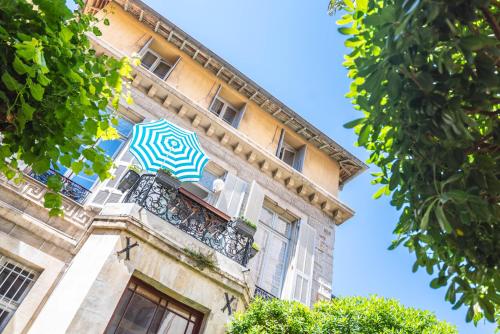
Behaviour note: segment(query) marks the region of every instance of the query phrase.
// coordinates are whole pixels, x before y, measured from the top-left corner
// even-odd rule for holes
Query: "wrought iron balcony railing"
[[[90,190],[82,186],[52,169],[46,172],[41,174],[37,174],[32,171],[29,172],[29,175],[33,178],[45,184],[47,184],[49,177],[53,175],[59,175],[62,181],[63,186],[60,193],[78,203],[82,204],[91,192]]]
[[[199,198],[182,188],[177,189],[173,186],[157,182],[155,175],[147,174],[141,176],[139,180],[131,189],[125,198],[124,202],[139,204],[147,210],[222,254],[244,266],[248,263],[250,250],[254,238],[239,234],[235,228],[235,223],[227,216]]]
[[[254,293],[254,297],[260,297],[266,300],[274,299],[277,298],[276,296],[269,292],[258,286],[256,286],[255,289]]]

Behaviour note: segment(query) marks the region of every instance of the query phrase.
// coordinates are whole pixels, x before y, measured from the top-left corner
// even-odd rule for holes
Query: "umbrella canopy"
[[[154,172],[160,169],[169,169],[174,176],[183,182],[191,181],[192,182],[199,181],[204,167],[209,160],[201,146],[196,133],[181,128],[163,119],[161,120],[138,124],[134,125],[132,140],[130,147],[130,151],[137,159],[142,166],[144,170]]]

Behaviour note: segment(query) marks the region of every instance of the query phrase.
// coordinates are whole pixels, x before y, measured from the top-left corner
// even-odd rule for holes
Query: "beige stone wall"
[[[208,107],[219,85],[222,84],[221,96],[237,107],[248,102],[248,107],[239,127],[240,131],[269,152],[275,154],[281,128],[285,127],[286,132],[299,144],[308,146],[303,174],[336,197],[338,193],[339,175],[339,165],[315,147],[307,143],[290,129],[279,122],[266,112],[218,79],[211,73],[169,43],[161,36],[155,33],[127,13],[120,7],[113,4],[109,6],[107,16],[110,20],[110,26],[100,26],[103,33],[102,39],[124,54],[129,55],[139,51],[150,37],[154,37],[153,49],[172,62],[180,56],[181,60],[166,81],[197,104],[205,108]]]
[[[225,332],[225,325],[230,319],[229,315],[221,310],[225,305],[225,292],[236,298],[232,305],[237,310],[242,310],[248,302],[248,292],[245,288],[244,277],[240,267],[217,255],[217,269],[199,270],[194,261],[180,247],[197,247],[203,253],[210,252],[209,248],[193,239],[186,234],[165,222],[165,231],[151,231],[148,227],[160,223],[160,219],[148,213],[140,212],[139,207],[123,204],[107,211],[115,218],[110,220],[103,215],[94,223],[89,237],[82,246],[70,267],[44,306],[28,333],[32,334],[59,333],[83,334],[88,333],[102,333],[108,324],[126,286],[132,276],[139,278],[164,293],[203,313],[202,333],[221,334]],[[117,254],[126,244],[125,236],[132,238],[132,242],[138,242],[139,246],[132,249],[130,253],[130,260],[125,260],[124,254]],[[117,214],[112,210],[118,210],[123,218],[116,218]]]

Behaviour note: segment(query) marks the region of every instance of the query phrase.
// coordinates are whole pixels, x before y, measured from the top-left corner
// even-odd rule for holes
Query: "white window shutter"
[[[175,62],[171,67],[165,76],[164,80],[167,80],[170,75],[176,67],[179,62],[180,62],[181,58],[180,55]]]
[[[240,109],[235,118],[232,124],[232,125],[234,128],[238,128],[241,121],[244,116],[245,113],[247,109],[247,105],[249,105],[245,103],[243,107]]]
[[[291,292],[291,299],[296,300],[308,306],[310,306],[314,258],[314,253],[316,241],[316,231],[306,222],[302,220],[300,227],[295,255],[293,288]]]
[[[263,189],[255,180],[251,183],[248,196],[242,215],[255,224],[259,221],[260,216],[264,201],[265,194]]]
[[[303,171],[304,161],[305,163],[305,157],[307,149],[307,145],[303,145],[298,151],[297,149],[297,153],[294,161],[293,168],[301,172]]]
[[[282,128],[281,130],[279,139],[276,154],[276,156],[280,158],[281,149],[282,149],[284,142],[285,130]]]
[[[142,57],[146,51],[147,49],[148,51],[149,47],[153,41],[153,37],[151,36],[145,43],[141,48],[138,53],[139,57]]]
[[[231,173],[227,173],[225,180],[224,188],[219,196],[216,207],[223,211],[231,217],[235,217],[239,216],[244,196],[248,186],[246,182]]]
[[[211,103],[209,105],[208,110],[211,110],[212,107],[221,90],[222,86],[220,83],[219,85],[214,96],[213,97]]]

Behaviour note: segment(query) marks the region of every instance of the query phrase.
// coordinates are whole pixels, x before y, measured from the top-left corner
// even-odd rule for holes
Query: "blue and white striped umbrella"
[[[154,172],[164,168],[170,170],[174,176],[183,182],[190,181],[192,182],[199,181],[204,167],[209,160],[207,156],[201,147],[196,133],[181,128],[163,119],[161,120],[138,124],[134,125],[132,140],[130,147],[131,153],[135,156],[142,166],[144,170]]]

